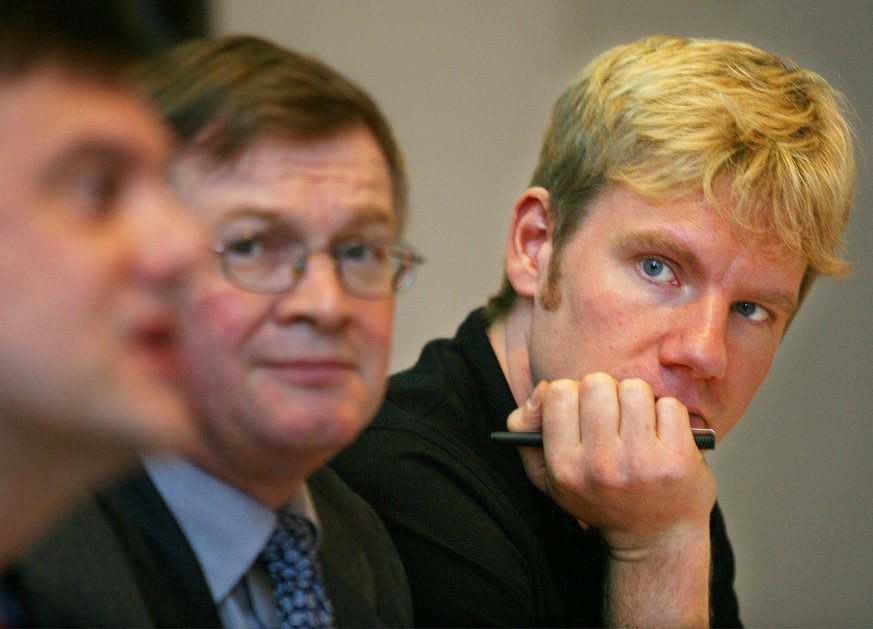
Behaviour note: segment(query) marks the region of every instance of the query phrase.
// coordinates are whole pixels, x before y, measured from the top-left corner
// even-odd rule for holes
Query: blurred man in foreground
[[[169,189],[165,176],[171,145],[169,133],[125,76],[126,70],[146,52],[144,44],[122,19],[114,2],[0,2],[0,330],[0,563],[5,564],[42,528],[88,488],[133,462],[138,448],[178,446],[191,434],[190,417],[176,382],[176,306],[182,275],[204,248],[194,227]]]

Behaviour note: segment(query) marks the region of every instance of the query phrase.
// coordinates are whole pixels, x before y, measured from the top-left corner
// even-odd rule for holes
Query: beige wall
[[[214,4],[217,32],[252,32],[321,57],[367,87],[387,111],[407,156],[412,182],[413,215],[408,237],[428,259],[413,289],[401,299],[398,315],[394,368],[411,365],[423,343],[434,336],[451,334],[468,310],[480,304],[497,285],[510,208],[529,177],[551,102],[580,67],[602,49],[655,32],[746,40],[785,55],[821,73],[850,97],[864,122],[873,121],[873,2],[836,0],[711,0],[550,2],[429,0],[312,1],[222,0]],[[873,403],[870,360],[873,355],[873,228],[870,164],[863,167],[856,213],[849,229],[849,247],[857,269],[849,280],[817,284],[786,339],[769,378],[738,428],[711,456],[738,561],[738,587],[744,621],[751,626],[873,625]],[[873,133],[863,122],[859,130],[868,155],[873,156]]]

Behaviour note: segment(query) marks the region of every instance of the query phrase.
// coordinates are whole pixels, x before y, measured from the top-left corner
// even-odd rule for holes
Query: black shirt
[[[601,626],[606,555],[604,543],[596,529],[585,530],[528,480],[516,448],[491,444],[490,432],[506,429],[506,418],[517,406],[487,336],[481,310],[476,310],[464,322],[453,339],[438,339],[426,345],[415,367],[391,377],[387,398],[372,426],[331,464],[347,483],[372,504],[385,523],[401,555],[410,582],[417,626]],[[733,587],[734,561],[718,505],[711,516],[713,570],[711,594],[714,626],[739,626],[738,605]]]

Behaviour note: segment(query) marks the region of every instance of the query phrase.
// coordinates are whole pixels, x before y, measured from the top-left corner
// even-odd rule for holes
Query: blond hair
[[[845,99],[820,76],[745,43],[655,36],[608,50],[589,64],[556,101],[531,184],[549,190],[554,230],[551,273],[557,270],[560,252],[585,217],[587,203],[607,186],[620,185],[654,201],[663,201],[702,192],[713,208],[753,237],[775,236],[788,252],[807,261],[807,272],[800,290],[802,298],[818,275],[841,276],[849,267],[841,257],[843,233],[853,201],[855,185],[854,140]],[[515,292],[504,277],[503,287],[488,303],[491,318],[505,314],[516,298]]]

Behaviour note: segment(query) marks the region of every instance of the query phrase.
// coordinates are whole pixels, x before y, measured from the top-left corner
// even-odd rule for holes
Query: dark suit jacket
[[[22,606],[28,625],[67,627],[220,627],[221,621],[196,557],[177,522],[142,468],[129,479],[91,499],[41,541],[5,577],[6,586]],[[410,626],[413,621],[409,591],[402,565],[384,528],[374,512],[331,471],[324,468],[310,478],[309,485],[324,532],[319,553],[327,589],[335,608],[337,626]]]

